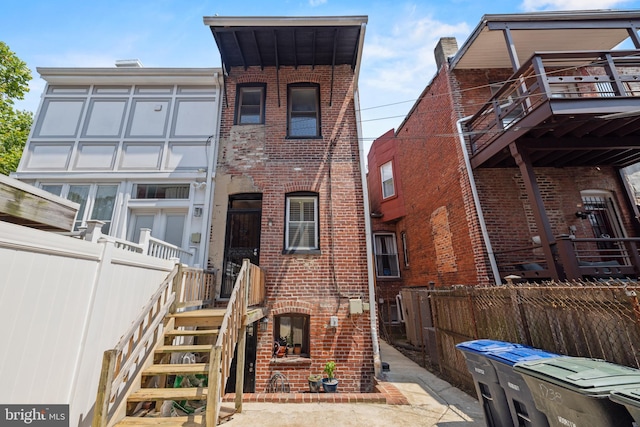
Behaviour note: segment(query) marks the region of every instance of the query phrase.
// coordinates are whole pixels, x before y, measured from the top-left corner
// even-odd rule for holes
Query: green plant
[[[330,380],[334,378],[334,372],[336,365],[334,361],[329,361],[325,363],[324,371],[327,375],[328,379]]]
[[[309,381],[313,383],[320,381],[322,378],[322,376],[318,374],[310,374],[308,378]]]

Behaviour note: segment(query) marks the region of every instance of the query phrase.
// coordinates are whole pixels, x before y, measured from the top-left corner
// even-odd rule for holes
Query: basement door
[[[248,258],[253,264],[258,265],[259,261],[261,224],[261,216],[262,194],[236,194],[229,197],[225,238],[225,248],[223,264],[222,285],[220,298],[229,298],[231,294],[234,284],[241,267],[243,259]]]

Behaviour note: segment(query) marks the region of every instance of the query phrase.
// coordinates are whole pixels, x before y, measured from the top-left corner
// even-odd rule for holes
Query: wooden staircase
[[[225,308],[215,308],[190,311],[166,315],[163,341],[155,348],[153,364],[141,371],[141,387],[127,397],[127,416],[116,424],[116,426],[143,426],[150,425],[173,426],[205,426],[204,410],[208,393],[207,387],[174,387],[177,378],[197,375],[208,376],[210,367],[208,359],[218,334],[225,312]],[[199,408],[193,413],[174,416],[181,411],[173,407],[173,402],[183,402],[187,400],[192,408]],[[174,362],[181,353],[193,354],[200,363],[170,363],[173,356]],[[169,401],[170,408],[165,404],[165,412],[170,409],[168,416],[162,416],[163,403]],[[229,415],[228,411],[222,411],[219,420]]]
[[[226,308],[191,308],[203,306],[204,296],[210,293],[213,282],[191,268],[184,268],[179,264],[159,287],[130,328],[121,338],[114,348],[105,351],[96,398],[92,427],[134,426],[157,425],[168,427],[181,426],[214,426],[237,411],[242,412],[242,391],[235,394],[234,409],[221,407],[222,397],[231,369],[231,363],[237,346],[236,389],[242,389],[246,326],[266,315],[266,308],[261,306],[265,299],[264,274],[260,268],[244,260]],[[183,413],[187,415],[176,416],[175,403],[190,405]],[[173,387],[183,384],[185,377],[191,382],[185,387]],[[190,360],[183,360],[188,353]]]

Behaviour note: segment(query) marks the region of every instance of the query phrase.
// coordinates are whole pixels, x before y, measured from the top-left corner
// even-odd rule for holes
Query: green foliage
[[[17,110],[13,108],[14,101],[23,99],[25,93],[29,90],[28,83],[31,79],[31,73],[26,63],[18,58],[15,53],[11,51],[6,43],[0,41],[0,173],[7,175],[16,170],[20,159],[33,121],[33,117],[31,112]]]
[[[329,361],[325,363],[324,371],[327,375],[328,379],[330,380],[334,378],[334,372],[336,365],[334,361]]]

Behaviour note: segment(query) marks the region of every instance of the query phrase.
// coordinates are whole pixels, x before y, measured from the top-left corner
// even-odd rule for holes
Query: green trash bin
[[[636,388],[626,389],[614,389],[609,397],[611,401],[625,406],[635,421],[636,425],[640,427],[640,386]]]
[[[536,407],[546,415],[551,427],[632,427],[633,419],[625,407],[610,400],[609,396],[614,389],[629,387],[640,384],[640,370],[627,367],[596,359],[569,357],[561,357],[516,363],[512,369],[522,375],[532,393]]]

